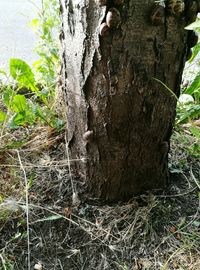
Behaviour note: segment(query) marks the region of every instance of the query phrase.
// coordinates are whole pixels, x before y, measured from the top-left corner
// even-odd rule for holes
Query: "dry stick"
[[[79,201],[78,197],[77,192],[74,186],[73,181],[71,169],[71,167],[69,155],[69,151],[68,146],[69,148],[69,143],[67,139],[67,135],[65,130],[65,140],[66,152],[68,164],[69,175],[71,183],[72,191],[72,204],[76,205],[74,204],[79,203]]]
[[[71,166],[69,156],[69,152],[68,147],[69,143],[68,145],[67,135],[65,131],[65,141],[66,151],[67,157],[68,167],[69,173],[71,184],[73,195],[75,192],[75,191],[73,183],[72,175],[71,170]]]
[[[61,259],[58,259],[59,265],[61,269],[61,270],[65,270],[64,269],[60,260]]]
[[[5,270],[7,270],[6,263],[2,255],[0,253],[0,258],[2,262],[3,268]]]
[[[191,167],[190,171],[192,178],[197,186],[200,191],[200,184],[197,180],[193,173],[192,169]]]
[[[26,172],[23,166],[20,155],[18,150],[16,150],[18,157],[18,158],[20,165],[21,170],[23,171],[25,183],[26,193],[26,215],[27,231],[27,253],[28,251],[27,257],[28,261],[27,262],[28,266],[28,270],[31,270],[30,259],[30,238],[29,221],[29,207],[28,190],[28,181],[27,177]]]
[[[177,194],[169,195],[170,194],[162,195],[156,195],[157,198],[168,198],[181,197],[185,196],[189,194],[197,189],[197,187],[195,187],[191,189],[186,192],[178,194],[177,192]]]
[[[54,167],[58,167],[69,166],[69,162],[77,162],[82,161],[80,162],[85,162],[86,159],[84,158],[80,159],[75,159],[67,160],[55,161],[51,161],[50,164],[46,165],[39,165],[41,164],[36,165],[29,163],[25,163],[28,165],[23,165],[24,168],[43,168]],[[0,167],[9,167],[20,168],[20,165],[3,164],[0,164]],[[60,161],[60,164],[56,164],[56,162],[59,163]]]

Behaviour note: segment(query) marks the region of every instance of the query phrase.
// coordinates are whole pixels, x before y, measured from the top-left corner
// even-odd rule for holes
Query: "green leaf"
[[[7,76],[7,74],[5,70],[4,69],[0,69],[0,74],[4,74],[2,75]]]
[[[40,23],[39,19],[38,18],[34,18],[36,19],[31,20],[29,24],[30,27],[34,30],[35,30],[39,27]]]
[[[5,112],[1,111],[0,112],[0,123],[2,123],[6,120],[7,114]]]
[[[189,149],[190,156],[191,155],[195,157],[195,158],[200,159],[200,146],[197,144],[192,145]]]
[[[28,189],[30,189],[33,185],[34,173],[32,173],[29,179],[28,184]]]
[[[185,27],[186,30],[195,30],[196,28],[200,28],[200,21],[198,18],[196,21],[192,23]]]
[[[199,91],[200,87],[200,73],[199,71],[192,83],[184,92],[185,93],[192,95],[197,91]]]
[[[12,58],[10,60],[10,73],[13,78],[18,82],[20,86],[24,86],[31,89],[32,91],[37,92],[38,92],[38,88],[36,87],[36,83],[34,75],[30,66],[24,61],[20,59]]]
[[[18,126],[23,126],[26,122],[26,113],[24,112],[20,112],[16,114],[12,120],[9,126],[12,128],[14,128]]]
[[[12,106],[14,110],[14,111],[18,113],[18,112],[22,112],[26,111],[27,107],[27,101],[24,95],[17,95],[15,96],[14,97],[12,102]]]
[[[26,114],[26,120],[29,124],[33,124],[36,120],[37,117],[35,113],[35,106],[33,104],[29,103],[27,107]]]
[[[200,51],[200,43],[197,43],[193,49],[192,50],[192,56],[189,60],[190,63],[192,63],[192,62],[196,56],[197,56]]]
[[[197,119],[200,115],[200,105],[188,104],[184,104],[186,105],[179,104],[177,107],[177,113],[176,118],[177,118],[176,122],[177,124],[181,124],[187,122],[189,120],[193,119]]]
[[[39,222],[52,221],[57,220],[63,218],[61,215],[53,215],[46,218],[40,219],[39,218],[36,222],[38,223]]]
[[[192,127],[189,129],[193,136],[197,137],[195,138],[200,138],[200,130],[196,127]]]
[[[2,99],[4,103],[5,106],[10,110],[12,106],[11,107],[12,101],[13,99],[16,94],[15,91],[12,90],[11,87],[9,87],[4,91]]]

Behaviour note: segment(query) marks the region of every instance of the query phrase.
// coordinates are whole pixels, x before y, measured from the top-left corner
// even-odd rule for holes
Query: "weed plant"
[[[38,16],[30,22],[30,25],[34,31],[38,36],[38,44],[35,50],[40,59],[33,63],[32,68],[24,60],[14,58],[10,59],[10,70],[8,75],[4,70],[0,70],[1,75],[4,77],[3,82],[1,82],[1,98],[2,96],[0,107],[0,126],[2,129],[1,136],[6,128],[14,129],[20,127],[24,127],[31,126],[39,122],[42,125],[47,125],[58,130],[60,130],[63,126],[63,122],[52,109],[54,101],[56,83],[58,72],[58,68],[60,64],[59,51],[59,42],[58,35],[60,27],[59,6],[58,1],[52,0],[42,0],[42,10],[38,12]]]

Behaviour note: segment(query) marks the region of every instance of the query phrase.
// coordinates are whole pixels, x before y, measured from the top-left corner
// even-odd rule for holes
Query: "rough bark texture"
[[[155,0],[125,0],[123,5],[116,7],[111,0],[108,6],[100,7],[95,0],[61,0],[61,11],[63,19],[62,45],[63,53],[63,64],[62,68],[63,86],[66,96],[66,100],[68,132],[68,140],[70,159],[81,159],[79,161],[72,163],[74,173],[84,179],[92,195],[110,200],[123,199],[150,189],[163,188],[168,182],[167,154],[169,149],[169,141],[175,116],[176,100],[168,90],[160,83],[153,78],[157,78],[165,84],[178,96],[182,72],[184,66],[187,47],[186,42],[187,34],[184,28],[186,24],[185,13],[176,16],[166,11],[163,24],[159,26],[153,26],[150,17]],[[99,27],[105,19],[108,8],[115,6],[121,14],[121,23],[119,27],[110,30],[108,34],[103,37],[99,36]]]

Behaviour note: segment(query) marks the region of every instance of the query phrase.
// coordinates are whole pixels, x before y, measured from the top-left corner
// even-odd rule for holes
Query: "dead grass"
[[[180,133],[175,133],[172,141],[170,159],[170,165],[173,172],[173,182],[166,192],[158,194],[149,193],[133,198],[128,202],[109,205],[103,205],[97,201],[88,199],[85,194],[85,185],[77,178],[70,179],[68,171],[68,160],[65,145],[64,134],[58,134],[47,128],[42,128],[34,132],[29,130],[25,136],[23,129],[16,134],[7,134],[1,142],[1,176],[0,235],[1,240],[0,247],[0,269],[4,270],[17,269],[34,269],[35,264],[42,265],[41,269],[76,270],[105,270],[138,270],[142,269],[157,270],[187,269],[192,270],[200,270],[200,254],[199,175],[200,165],[197,159],[192,157],[186,150],[185,142],[179,138]],[[24,169],[29,183],[28,198],[29,217],[27,226],[27,204],[25,199],[26,191],[24,180],[24,173]],[[72,205],[73,190],[71,180],[78,194],[81,204],[77,206]],[[21,148],[4,147],[14,141],[22,142]],[[189,137],[188,147],[193,144],[192,137]],[[27,229],[29,233],[29,240],[27,244]],[[26,254],[30,247],[30,257]]]

